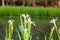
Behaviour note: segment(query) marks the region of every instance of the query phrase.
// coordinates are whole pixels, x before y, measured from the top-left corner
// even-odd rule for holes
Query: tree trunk
[[[60,7],[60,0],[58,2],[58,7]]]
[[[35,0],[32,0],[32,6],[36,6]]]
[[[4,6],[4,0],[2,0],[2,6]]]
[[[25,0],[23,0],[23,6],[25,6]]]

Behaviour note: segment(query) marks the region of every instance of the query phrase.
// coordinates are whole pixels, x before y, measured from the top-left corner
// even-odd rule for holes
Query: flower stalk
[[[26,14],[27,15],[23,14],[20,16],[20,20],[21,24],[19,27],[20,32],[21,36],[21,40],[23,39],[24,40],[29,40],[30,39],[31,31],[31,25],[33,22],[32,23],[30,15]],[[34,23],[34,25],[35,25],[35,24]]]
[[[58,21],[58,16],[56,19],[53,19],[49,22],[51,23],[55,26],[53,27],[52,27],[49,38],[49,40],[53,40],[53,33],[55,29],[59,38],[59,32],[58,28],[56,24],[57,19]]]
[[[6,35],[5,40],[11,40],[11,39],[13,32],[13,28],[14,30],[13,25],[14,20],[10,20],[8,21],[9,25],[6,29]]]

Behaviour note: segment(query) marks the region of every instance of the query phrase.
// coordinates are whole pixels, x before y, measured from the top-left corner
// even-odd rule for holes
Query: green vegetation
[[[54,37],[54,32],[55,30],[58,36],[58,40],[60,40],[60,34],[59,36],[60,32],[60,28],[58,28],[56,22],[58,19],[58,18],[54,19],[53,19],[49,22],[51,23],[55,26],[53,27],[52,28],[50,32],[49,40],[54,40],[53,35]]]
[[[31,17],[30,19],[29,15],[22,14],[22,16],[20,16],[20,18],[21,24],[20,22],[21,25],[19,27],[20,32],[21,33],[17,32],[19,37],[19,40],[29,40],[30,39],[31,31]],[[19,35],[20,33],[20,37]],[[23,19],[24,19],[24,20],[23,21]]]
[[[8,15],[13,16],[19,16],[21,14],[26,14],[27,13],[32,16],[46,16],[53,17],[60,16],[60,8],[54,7],[28,7],[20,6],[22,7],[16,6],[18,7],[12,6],[14,7],[10,6],[6,6],[4,7],[0,7],[0,17],[2,15],[7,16],[5,15],[10,16]]]
[[[13,7],[11,6],[9,7],[9,6],[6,6],[6,7],[0,7],[0,16],[4,16],[5,17],[5,16],[10,16],[10,17],[8,17],[6,19],[4,18],[5,20],[3,20],[3,18],[0,18],[0,22],[4,21],[3,22],[7,22],[8,19],[12,19],[15,20],[16,26],[18,24],[19,25],[19,22],[20,22],[20,26],[18,26],[19,30],[17,28],[18,31],[17,34],[18,34],[19,40],[22,40],[23,39],[23,40],[28,40],[30,37],[31,34],[30,33],[31,32],[31,29],[30,29],[31,28],[31,23],[26,24],[28,22],[26,21],[28,19],[24,17],[23,18],[17,18],[17,15],[19,17],[21,14],[28,14],[32,16],[32,20],[34,20],[37,23],[37,27],[36,28],[39,26],[39,27],[42,27],[43,28],[42,25],[44,25],[45,26],[45,24],[49,24],[50,18],[60,17],[60,8],[54,7],[53,9],[52,7],[24,7],[24,6],[19,7],[19,6],[16,7],[14,6]],[[54,37],[53,37],[54,36],[54,31],[56,31],[57,34],[58,36],[58,39],[60,40],[60,36],[59,35],[60,34],[60,29],[58,28],[57,27],[55,23],[52,24],[55,25],[51,28],[51,31],[49,31],[49,35],[45,35],[45,34],[44,35],[45,35],[45,40],[47,40],[47,36],[49,40],[54,40]],[[9,25],[9,27],[8,28],[10,28],[10,29],[6,29],[6,37],[5,37],[5,40],[9,39],[10,40],[12,36],[9,36],[9,34],[12,35],[13,32],[13,29],[12,29],[13,28],[13,25]],[[28,29],[28,31],[27,34],[25,35],[26,31],[23,31]],[[57,21],[58,22],[58,25],[60,24],[60,19]],[[50,17],[50,18],[46,18],[46,17]],[[11,17],[14,16],[15,18]],[[41,23],[43,24],[40,26]],[[33,16],[36,16],[36,17],[33,17]],[[39,16],[42,16],[42,17],[39,17]],[[7,30],[9,31],[7,32]],[[19,20],[19,19],[21,19]],[[22,24],[24,24],[22,25]],[[33,29],[33,30],[35,30]],[[26,16],[26,15],[25,16]],[[31,20],[31,19],[30,19]],[[18,20],[18,21],[17,20]],[[22,27],[21,27],[22,26]],[[49,26],[48,26],[49,27]],[[28,37],[27,37],[28,36]],[[49,36],[49,37],[48,37]]]
[[[58,39],[60,39],[60,37],[59,34],[60,34],[60,29],[58,28],[58,31],[57,30],[56,28],[58,25],[56,25],[56,22],[53,21],[54,23],[53,25],[52,28],[51,28],[51,25],[49,26],[50,23],[49,22],[52,19],[44,18],[43,17],[41,18],[39,17],[37,18],[36,16],[35,18],[32,18],[32,20],[34,20],[34,22],[36,22],[36,25],[37,25],[35,29],[34,28],[32,30],[34,30],[35,32],[32,32],[32,33],[35,33],[36,31],[38,29],[39,34],[41,33],[39,30],[39,29],[42,29],[43,28],[44,33],[47,31],[48,32],[48,30],[51,30],[49,31],[49,35],[46,34],[43,35],[45,36],[45,40],[48,40],[49,39],[49,40],[54,40],[54,36],[55,34],[54,34],[54,31],[59,32],[59,33],[56,34],[56,35],[58,35],[59,38]],[[27,30],[25,29],[25,25],[27,29],[29,29],[30,30],[30,26],[32,25],[28,24],[26,25],[27,22],[26,21],[27,21],[27,18],[23,17],[20,16],[20,18],[18,18],[18,19],[16,18],[16,19],[12,18],[14,20],[14,28],[15,28],[15,25],[17,25],[18,24],[19,26],[16,26],[16,27],[19,27],[17,28],[17,36],[19,37],[17,39],[19,38],[19,40],[21,40],[27,38],[26,40],[28,39],[28,37],[26,37],[27,35],[25,35],[25,31],[24,30]],[[12,36],[14,35],[14,38],[12,37],[13,40],[15,37],[14,33],[13,35],[11,34],[11,32],[9,31],[9,29],[6,30],[6,37],[5,38],[8,38],[7,35],[9,35],[9,33],[10,33]],[[4,21],[5,22],[5,20],[7,21],[7,17]],[[57,21],[60,24],[59,22],[60,22],[60,20]],[[12,29],[10,29],[11,31],[14,31]],[[40,34],[39,37],[41,37]],[[1,19],[3,19],[2,17]],[[56,19],[54,19],[55,21]],[[9,28],[9,26],[7,26]],[[44,30],[46,30],[45,32]],[[42,37],[44,39],[44,37]],[[40,28],[37,28],[40,27]],[[13,29],[16,30],[16,29]],[[11,19],[9,18],[9,19]],[[18,21],[18,20],[20,20]],[[17,23],[17,22],[19,22]],[[43,24],[41,25],[41,24]],[[8,30],[8,32],[7,31]],[[29,32],[30,33],[30,31]],[[8,32],[10,32],[8,33]],[[28,32],[27,33],[28,34]],[[21,34],[23,34],[21,35]],[[30,35],[32,35],[30,34]],[[36,37],[38,37],[36,36]],[[58,17],[57,17],[58,18]],[[3,20],[2,20],[3,21]],[[5,24],[5,23],[4,23]],[[15,23],[16,23],[16,24]],[[7,24],[8,25],[8,24]],[[23,24],[23,25],[22,24]],[[21,25],[22,25],[22,26]],[[43,26],[42,26],[43,25]],[[56,25],[56,26],[55,25]],[[5,27],[5,26],[4,26]],[[11,27],[11,26],[10,26]],[[44,27],[43,27],[44,26]],[[28,27],[29,27],[29,28]],[[50,28],[49,27],[50,27]],[[51,28],[51,29],[50,29]],[[48,30],[47,29],[48,29]],[[42,33],[43,34],[43,33]],[[37,34],[36,34],[37,35]],[[24,35],[25,35],[25,36]],[[35,36],[35,35],[34,35]],[[55,36],[56,37],[56,36]]]
[[[14,27],[13,26],[13,22],[15,21],[12,20],[10,20],[8,21],[9,25],[10,26],[6,27],[6,35],[5,40],[11,40],[13,32]]]
[[[34,26],[37,26],[34,24],[34,22],[31,21],[31,18],[30,15],[27,14],[25,15],[25,14],[22,14],[22,16],[20,16],[20,23],[21,25],[19,25],[19,27],[18,27],[19,29],[17,29],[17,27],[16,27],[16,30],[19,38],[19,40],[29,40],[30,39],[30,35],[31,35],[31,24],[33,24]],[[10,20],[8,22],[9,23],[9,26],[8,27],[6,27],[6,37],[5,37],[5,40],[11,40],[12,39],[13,30],[14,30],[13,23],[14,21],[13,20]],[[18,30],[20,30],[18,31]]]

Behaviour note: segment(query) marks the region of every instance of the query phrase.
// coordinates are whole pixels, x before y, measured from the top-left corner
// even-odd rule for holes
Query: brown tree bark
[[[36,6],[35,0],[32,0],[32,6]]]
[[[42,0],[41,3],[42,6],[47,6],[48,4],[48,0]]]
[[[47,6],[48,2],[48,0],[45,0],[45,6]]]
[[[25,6],[25,0],[23,0],[23,6]]]

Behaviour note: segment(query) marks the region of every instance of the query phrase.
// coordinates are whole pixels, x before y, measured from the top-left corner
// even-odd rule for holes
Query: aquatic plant
[[[12,37],[13,31],[14,27],[13,29],[13,24],[14,20],[10,20],[8,21],[9,25],[10,26],[6,27],[6,35],[5,40],[13,40],[11,39]]]
[[[53,32],[54,32],[54,30],[56,30],[58,36],[59,33],[58,33],[58,29],[56,24],[56,22],[58,20],[58,17],[56,19],[53,19],[49,22],[52,23],[54,25],[54,27],[53,26],[50,33],[49,40],[53,40]],[[59,36],[58,37],[59,37]]]
[[[35,25],[33,26],[37,26],[34,24],[35,23],[31,21],[31,19],[30,15],[26,14],[27,15],[23,14],[20,16],[20,21],[21,23],[19,27],[19,32],[18,37],[19,35],[19,40],[26,40],[30,40],[31,30],[31,24],[33,24]],[[20,38],[21,38],[22,39],[20,39]]]

